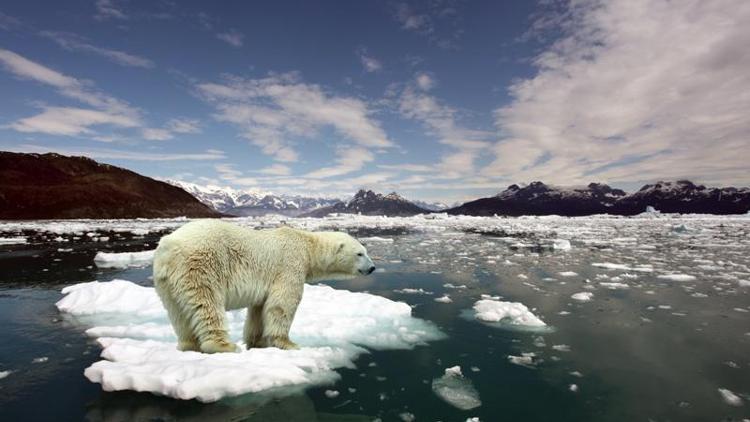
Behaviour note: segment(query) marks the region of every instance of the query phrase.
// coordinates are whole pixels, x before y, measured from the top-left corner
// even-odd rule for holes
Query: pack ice
[[[408,349],[445,337],[432,323],[412,317],[410,305],[374,295],[335,289],[324,285],[307,285],[289,336],[302,348],[290,351],[273,348],[244,350],[240,353],[204,354],[196,352],[181,352],[176,349],[176,339],[163,308],[153,288],[140,286],[125,280],[76,284],[62,289],[64,296],[56,305],[66,318],[77,324],[90,327],[85,332],[96,339],[102,347],[101,360],[86,369],[83,374],[92,382],[100,383],[105,391],[131,390],[158,394],[180,399],[196,399],[203,402],[212,402],[226,397],[271,390],[275,393],[316,384],[331,384],[340,377],[334,370],[341,367],[353,368],[355,359],[368,349]],[[226,313],[231,337],[241,344],[245,312],[240,310]]]

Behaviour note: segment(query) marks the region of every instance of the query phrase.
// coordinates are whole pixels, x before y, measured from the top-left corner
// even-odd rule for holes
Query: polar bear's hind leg
[[[254,347],[258,347],[260,344],[261,338],[263,334],[263,304],[258,304],[247,308],[247,316],[244,328],[244,335],[243,337],[248,350]]]
[[[298,306],[302,296],[303,288],[303,282],[281,281],[276,284],[270,293],[264,305],[262,313],[263,332],[259,347],[276,347],[282,349],[296,349],[300,348],[294,342],[289,339],[289,332]]]

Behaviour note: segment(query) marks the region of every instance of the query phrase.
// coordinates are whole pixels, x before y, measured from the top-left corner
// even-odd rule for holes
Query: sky
[[[703,0],[381,1],[142,1],[100,0],[53,2],[29,0],[0,3],[0,150],[84,155],[153,177],[277,193],[346,197],[361,188],[400,193],[410,198],[451,203],[495,194],[511,184],[539,181],[569,186],[601,181],[631,191],[648,182],[686,178],[710,185],[749,185],[750,179],[750,2],[744,0]]]

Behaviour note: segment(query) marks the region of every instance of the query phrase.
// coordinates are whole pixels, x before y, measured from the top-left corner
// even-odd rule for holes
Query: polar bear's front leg
[[[263,307],[262,315],[263,333],[259,343],[259,347],[276,347],[282,349],[298,349],[299,347],[289,339],[289,331],[303,292],[304,280],[290,279],[282,279],[276,281],[270,292],[268,297]]]

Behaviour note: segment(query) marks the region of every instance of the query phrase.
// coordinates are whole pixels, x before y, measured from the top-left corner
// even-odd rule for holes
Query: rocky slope
[[[190,217],[220,217],[220,213],[203,204],[182,189],[138,174],[122,168],[100,163],[86,157],[70,157],[52,153],[34,154],[0,152],[0,219],[59,219],[82,218],[166,218],[183,216]]]

